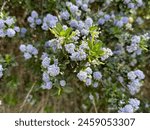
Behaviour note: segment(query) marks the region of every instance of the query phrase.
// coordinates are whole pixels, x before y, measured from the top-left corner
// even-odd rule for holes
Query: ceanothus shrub
[[[57,91],[58,95],[74,87],[81,87],[86,98],[83,99],[82,107],[86,109],[89,104],[85,101],[89,99],[92,104],[97,106],[106,105],[107,112],[136,112],[140,111],[140,100],[138,97],[145,77],[143,69],[140,65],[140,60],[148,51],[148,46],[149,36],[147,32],[139,33],[134,32],[134,29],[138,26],[142,25],[144,21],[138,14],[138,10],[145,7],[144,1],[140,0],[76,0],[72,2],[66,2],[64,7],[54,14],[48,13],[44,15],[37,14],[37,11],[33,10],[27,19],[29,26],[28,31],[24,28],[22,30],[24,39],[22,38],[25,43],[21,42],[19,49],[27,62],[34,61],[35,63],[31,66],[37,66],[40,62],[40,83],[39,87],[47,91],[52,91],[53,89]],[[17,31],[20,32],[18,27],[12,27],[6,23],[7,18],[1,18],[0,25],[1,30],[0,35],[2,37],[8,36],[9,37],[13,37]],[[31,36],[35,35],[35,39]],[[27,33],[27,40],[25,33]],[[3,68],[1,72],[2,74]]]

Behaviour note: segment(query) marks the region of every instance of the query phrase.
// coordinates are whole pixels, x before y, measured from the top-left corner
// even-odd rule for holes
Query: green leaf
[[[64,86],[63,91],[68,94],[73,92],[73,88],[69,87],[65,87]]]

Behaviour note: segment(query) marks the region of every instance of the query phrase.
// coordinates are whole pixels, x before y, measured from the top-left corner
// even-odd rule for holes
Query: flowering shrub
[[[71,2],[63,2],[63,8],[59,9],[54,13],[49,13],[41,14],[34,10],[28,16],[26,20],[30,26],[26,28],[22,28],[15,25],[16,20],[12,17],[6,16],[0,16],[0,37],[14,37],[17,33],[21,34],[17,38],[20,39],[20,45],[18,48],[26,61],[32,69],[36,71],[34,74],[38,77],[37,81],[34,81],[38,90],[45,91],[50,91],[54,95],[60,95],[73,93],[73,91],[80,91],[82,100],[81,107],[84,111],[88,111],[90,107],[90,102],[94,107],[96,112],[142,112],[142,109],[140,101],[140,95],[145,77],[145,75],[143,71],[145,66],[140,64],[142,58],[148,54],[149,50],[149,41],[150,37],[148,31],[136,32],[136,29],[144,24],[144,20],[138,16],[138,11],[146,6],[143,0],[138,0],[76,0]],[[0,64],[0,79],[3,75],[3,66]],[[104,111],[99,108],[103,105]]]

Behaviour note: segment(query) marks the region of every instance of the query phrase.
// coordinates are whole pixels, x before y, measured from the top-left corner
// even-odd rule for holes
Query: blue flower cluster
[[[3,70],[4,70],[2,65],[0,63],[0,79],[3,75]]]
[[[43,75],[43,83],[41,87],[44,89],[51,89],[53,85],[53,82],[51,81],[52,79],[53,78],[59,75],[60,71],[60,68],[58,66],[58,61],[56,58],[54,64],[49,64],[51,63],[51,59],[48,57],[47,53],[44,53],[41,58],[42,60]],[[60,84],[62,87],[66,85],[66,82],[62,80],[61,79]]]
[[[88,67],[85,69],[80,71],[77,75],[78,79],[83,82],[84,82],[86,86],[90,86],[91,85],[95,88],[97,88],[99,84],[98,81],[100,81],[102,77],[102,76],[101,72],[97,71],[93,72],[91,68],[89,67]],[[93,76],[93,81],[92,79]]]
[[[113,55],[113,51],[112,53],[111,49],[107,48],[102,48],[102,49],[104,52],[104,54],[101,58],[102,62],[103,61],[109,58],[109,57]]]
[[[131,45],[126,47],[126,48],[128,52],[129,53],[133,53],[133,56],[140,55],[141,55],[142,51],[141,47],[140,49],[140,44],[139,44],[141,41],[141,37],[140,36],[136,36],[136,35],[132,37],[131,40]]]
[[[55,52],[59,49],[62,49],[62,47],[60,39],[52,39],[50,40],[45,42],[45,47],[48,48],[52,48],[53,52]]]
[[[58,21],[58,18],[57,17],[50,14],[48,14],[43,18],[42,29],[46,31],[50,28],[51,28],[55,27]]]
[[[127,74],[128,78],[130,81],[128,85],[127,85],[131,95],[134,95],[139,92],[142,85],[141,80],[143,80],[145,77],[144,73],[140,70],[134,70],[136,71],[131,71]]]
[[[130,103],[126,105],[117,112],[121,113],[132,113],[138,110],[139,109],[140,101],[139,100],[135,98],[136,99],[131,98],[131,100],[130,98],[128,103]]]
[[[135,0],[137,1],[131,0],[122,0],[124,1],[124,5],[125,3],[129,9],[136,9],[144,5],[143,1],[141,0]]]
[[[15,36],[17,32],[20,32],[20,28],[16,26],[15,25],[15,19],[13,17],[9,17],[9,16],[5,18],[0,18],[0,37],[2,37],[2,38],[7,36],[7,37],[11,38]]]
[[[24,45],[26,44],[21,44],[19,48],[21,52],[25,53],[24,54],[24,58],[27,60],[31,58],[33,57],[31,56],[36,56],[38,53],[38,51],[35,47],[34,48],[32,44]]]
[[[30,15],[27,20],[30,24],[31,29],[32,28],[36,28],[36,25],[41,25],[42,23],[42,21],[39,17],[37,12],[36,11],[32,11],[31,13],[31,17]]]
[[[112,11],[111,14],[107,14],[102,11],[99,11],[98,14],[99,18],[98,21],[98,25],[102,25],[101,26],[105,24],[107,22],[111,22],[116,26],[120,28],[123,27],[123,26],[128,24],[129,22],[129,18],[126,16],[115,16],[115,15]]]

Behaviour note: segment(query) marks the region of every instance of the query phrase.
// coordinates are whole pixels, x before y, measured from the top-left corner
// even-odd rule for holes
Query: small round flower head
[[[87,36],[88,36],[89,32],[90,31],[86,29],[82,29],[81,32],[82,35]]]
[[[43,75],[42,80],[45,82],[49,82],[50,78],[48,73],[46,72],[44,72]]]
[[[139,80],[140,79],[136,79],[134,80],[127,85],[130,93],[132,95],[134,95],[140,91],[140,88],[142,85]]]
[[[136,36],[136,35],[132,37],[131,41],[133,44],[140,43],[141,39],[140,36]]]
[[[23,27],[20,29],[21,34],[25,34],[27,31],[27,29]]]
[[[82,4],[82,0],[76,0],[76,4],[79,8]]]
[[[34,23],[34,18],[30,16],[27,18],[28,23],[29,22],[30,23]]]
[[[72,4],[70,7],[70,10],[72,14],[75,14],[78,10],[78,6]]]
[[[17,26],[15,26],[14,29],[16,32],[20,32],[20,28]]]
[[[9,28],[10,29],[7,29],[6,33],[9,38],[10,36],[10,38],[15,36],[16,33],[13,29]]]
[[[67,25],[63,25],[63,30],[67,30],[68,28],[68,26]]]
[[[102,77],[102,76],[101,72],[98,71],[93,73],[93,77],[94,79],[99,81]]]
[[[41,87],[44,89],[46,89],[50,90],[51,89],[53,84],[52,83],[51,81],[44,83]]]
[[[81,4],[81,8],[83,11],[87,11],[88,9],[88,5],[87,4],[83,4],[82,6]]]
[[[55,27],[58,21],[58,18],[57,17],[50,14],[47,14],[43,19],[42,29],[44,30],[48,30],[48,28],[52,28]]]
[[[72,43],[68,44],[66,44],[65,47],[66,51],[71,54],[75,52],[74,49],[75,51],[75,45]]]
[[[133,113],[134,111],[133,107],[131,106],[133,105],[127,104],[129,105],[124,105],[126,106],[122,108],[117,112],[122,113]]]
[[[42,62],[42,66],[45,68],[48,68],[50,64],[50,58],[46,57],[45,57]]]
[[[87,85],[85,86],[89,86],[93,83],[92,82],[91,78],[87,78],[85,84]]]
[[[33,49],[33,45],[29,44],[27,46],[27,52],[32,53]]]
[[[66,84],[66,81],[65,80],[62,80],[61,79],[60,84],[63,88]]]
[[[133,3],[129,3],[128,6],[128,8],[133,9],[135,8],[135,4]]]
[[[81,61],[86,59],[87,58],[87,54],[81,49],[77,52],[72,53],[70,57],[72,61]]]
[[[111,15],[108,14],[104,15],[104,17],[105,21],[109,21],[110,20],[110,16]]]
[[[38,13],[36,11],[32,11],[31,13],[31,17],[34,18],[38,18]]]
[[[5,26],[4,21],[3,19],[0,19],[0,29],[1,29]]]
[[[116,24],[116,26],[120,28],[123,26],[123,21],[119,20],[121,21],[117,21]]]
[[[38,51],[34,46],[32,52],[33,55],[37,55],[38,53]]]
[[[15,23],[14,19],[10,17],[7,17],[7,20],[6,18],[5,23],[9,26],[10,26]]]
[[[140,70],[135,70],[134,72],[137,77],[141,80],[145,78],[145,77],[144,73]]]
[[[42,29],[47,31],[49,28],[47,24],[45,23],[43,23],[41,27]]]
[[[75,20],[71,20],[70,23],[69,23],[71,27],[76,28],[78,27],[78,22]]]
[[[98,20],[98,24],[101,25],[103,25],[105,23],[105,19],[101,18]]]
[[[129,17],[122,17],[121,20],[124,24],[127,24],[129,19],[127,18]]]
[[[27,60],[33,57],[32,56],[31,54],[26,52],[25,54],[24,52],[24,58]]]
[[[50,65],[48,68],[48,74],[53,77],[57,76],[57,74],[58,76],[60,72],[60,68],[58,66],[54,65]]]
[[[35,22],[37,25],[41,25],[42,24],[42,20],[39,18],[35,20]]]
[[[26,45],[22,44],[21,44],[19,48],[21,52],[25,52],[26,50]]]
[[[71,15],[67,12],[69,11],[63,11],[65,12],[61,12],[60,15],[61,19],[66,20],[68,20],[70,16]]]
[[[136,76],[137,77],[134,72],[135,71],[131,71],[127,74],[128,78],[128,79],[133,80],[135,80]]]
[[[132,107],[136,110],[140,109],[139,108],[140,102],[139,100],[135,98],[136,99],[131,98],[133,99],[129,99],[129,104],[133,106]]]
[[[87,78],[87,72],[81,71],[77,74],[77,78],[78,77],[80,81],[85,81]]]
[[[79,21],[78,24],[78,30],[82,30],[84,27],[85,26],[83,21]]]
[[[99,82],[94,82],[93,85],[94,88],[97,88],[99,84],[97,83]]]
[[[104,52],[104,54],[101,58],[102,62],[103,61],[109,58],[109,57],[113,55],[113,51],[112,53],[111,49],[107,48],[102,48],[102,49]]]
[[[90,27],[92,26],[93,22],[92,18],[88,17],[89,18],[86,18],[85,22],[85,26],[89,28]]]
[[[138,4],[137,6],[139,7],[143,6],[143,1],[141,0],[137,0]]]
[[[89,67],[88,66],[85,70],[86,73],[87,71],[87,74],[92,74],[92,69]]]
[[[6,35],[3,29],[0,29],[0,37],[5,37]]]

